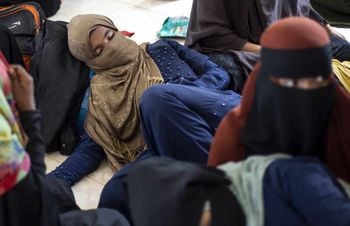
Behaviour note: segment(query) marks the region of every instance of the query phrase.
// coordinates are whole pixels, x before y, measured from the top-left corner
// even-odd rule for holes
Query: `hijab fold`
[[[68,26],[69,47],[72,54],[82,61],[86,62],[88,66],[97,73],[91,81],[91,92],[89,102],[89,110],[85,124],[85,128],[87,132],[93,140],[103,147],[113,168],[117,170],[124,164],[133,161],[136,157],[145,147],[141,129],[138,109],[140,97],[147,88],[163,81],[159,70],[153,60],[146,52],[146,44],[138,45],[133,41],[125,37],[114,25],[111,20],[106,17],[97,15],[85,15],[77,16],[72,19]],[[113,38],[99,56],[95,56],[92,50],[89,38],[92,31],[101,25],[115,30],[115,34]]]

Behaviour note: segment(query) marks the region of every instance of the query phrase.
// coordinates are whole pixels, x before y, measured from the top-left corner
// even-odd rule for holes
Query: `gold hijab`
[[[133,41],[121,34],[110,19],[103,16],[90,14],[77,16],[72,19],[68,26],[68,38],[69,48],[72,54],[77,58],[85,62],[92,69],[97,73],[91,81],[91,90],[89,102],[89,109],[85,124],[85,128],[87,132],[93,140],[102,146],[107,155],[109,161],[114,169],[117,170],[123,165],[134,160],[136,157],[145,147],[139,116],[139,100],[145,90],[152,85],[161,83],[163,81],[159,69],[150,56],[146,53],[146,44],[138,45]],[[113,39],[99,56],[95,56],[90,45],[90,35],[92,31],[101,25],[112,29],[116,32]]]

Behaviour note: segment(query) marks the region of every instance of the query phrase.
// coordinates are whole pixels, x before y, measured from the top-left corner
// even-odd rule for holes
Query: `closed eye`
[[[106,37],[108,41],[110,41],[114,38],[115,32],[111,30],[110,30],[106,32],[105,37],[105,39]]]
[[[98,56],[103,52],[103,48],[99,47],[96,47],[94,50],[95,55]]]
[[[105,44],[109,42],[114,38],[115,34],[116,33],[112,30],[107,30],[104,35],[104,39],[105,39],[104,43],[105,43],[103,46],[101,45],[96,46],[94,50],[94,54],[97,56],[99,56],[104,51],[105,45]]]

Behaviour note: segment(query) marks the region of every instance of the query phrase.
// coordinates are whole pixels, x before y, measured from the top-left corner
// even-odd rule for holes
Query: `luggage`
[[[36,3],[30,2],[32,3],[28,3],[12,6],[4,7],[0,7],[0,23],[4,25],[13,33],[22,55],[27,71],[30,67],[30,62],[32,55],[36,52],[35,48],[36,42],[40,42],[41,37],[45,19],[45,15],[40,6]]]
[[[30,2],[34,2],[40,5],[44,12],[47,17],[49,17],[55,14],[59,9],[61,4],[61,0],[0,0],[0,6],[18,5],[19,4]]]
[[[82,62],[73,57],[68,48],[67,23],[63,22],[46,20],[42,38],[36,47],[37,51],[32,57],[31,68],[30,72],[34,79],[35,83],[35,94],[37,106],[40,110],[42,114],[42,130],[45,142],[49,151],[55,151],[60,150],[62,154],[66,155],[71,153],[80,139],[76,127],[78,115],[83,98],[90,81],[89,76],[90,69]]]
[[[41,112],[42,116],[42,131],[45,143],[48,151],[55,151],[60,150],[62,154],[70,154],[80,139],[76,127],[78,117],[81,104],[86,90],[89,84],[89,68],[70,54],[68,47],[66,23],[46,20],[44,13],[38,4],[34,3],[27,3],[14,6],[0,7],[0,23],[8,27],[13,34],[19,46],[27,68],[34,80],[35,88],[35,96],[37,107]]]

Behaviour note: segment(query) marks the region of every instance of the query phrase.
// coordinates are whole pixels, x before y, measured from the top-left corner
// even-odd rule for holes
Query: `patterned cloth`
[[[91,90],[89,102],[89,109],[85,123],[85,128],[90,137],[103,148],[113,169],[118,170],[125,164],[135,160],[136,156],[145,148],[139,116],[139,102],[142,94],[149,87],[163,82],[159,69],[152,59],[146,51],[147,44],[138,45],[132,40],[127,38],[118,30],[110,19],[104,16],[92,14],[75,16],[70,22],[68,26],[68,43],[70,51],[73,56],[86,63],[96,74],[92,80],[90,86]],[[91,33],[99,26],[103,26],[114,31],[113,36],[102,53],[97,56],[92,50],[89,38]]]
[[[11,91],[10,81],[6,71],[6,65],[0,60],[0,89],[1,87],[0,96],[0,195],[4,194],[26,177],[30,169],[30,159],[23,147],[24,141],[24,137],[21,133],[20,127],[13,112],[14,112],[14,102]]]
[[[333,59],[332,62],[333,70],[334,74],[340,82],[345,89],[350,93],[350,61],[345,61],[341,62],[335,59]]]

